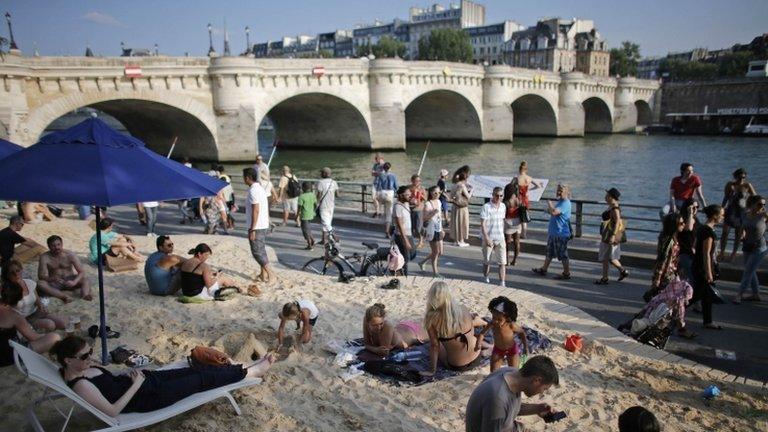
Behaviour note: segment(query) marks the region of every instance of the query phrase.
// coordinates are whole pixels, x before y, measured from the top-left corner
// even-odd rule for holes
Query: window
[[[496,54],[497,50],[497,47],[495,46],[491,49],[493,50],[493,54]]]

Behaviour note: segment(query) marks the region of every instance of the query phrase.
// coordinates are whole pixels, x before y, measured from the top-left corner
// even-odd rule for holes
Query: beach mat
[[[23,264],[29,263],[37,259],[39,256],[48,251],[47,248],[39,244],[35,243],[34,246],[29,246],[22,244],[16,247],[14,251],[13,259],[17,260]]]
[[[443,380],[460,374],[467,371],[460,372],[448,369],[439,363],[436,372],[432,377],[421,376],[419,372],[430,370],[429,359],[429,352],[430,342],[421,345],[413,346],[406,351],[411,352],[417,352],[421,354],[418,359],[404,362],[397,362],[383,358],[363,349],[358,352],[357,359],[365,364],[359,368],[390,384],[400,386],[419,386],[431,382]],[[536,330],[523,326],[529,345],[531,355],[541,352],[551,347],[551,340]],[[481,356],[469,370],[475,370],[488,367],[490,359]],[[363,338],[347,341],[346,347],[358,349],[364,345]],[[489,344],[493,344],[493,339],[490,331],[483,340]],[[522,349],[522,344],[517,339],[518,346]],[[399,351],[392,351],[393,355]],[[478,334],[480,329],[475,329]]]

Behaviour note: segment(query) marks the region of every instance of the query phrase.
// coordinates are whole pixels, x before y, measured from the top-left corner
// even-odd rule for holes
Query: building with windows
[[[664,57],[649,57],[639,61],[637,67],[637,78],[648,79],[656,79],[660,78],[660,74],[659,70]]]
[[[420,39],[429,36],[432,30],[443,28],[463,29],[485,25],[485,6],[469,0],[462,0],[457,4],[451,4],[447,7],[436,4],[426,8],[411,7],[409,13],[409,41],[407,49],[409,59],[418,59],[418,44]]]
[[[323,57],[351,57],[354,53],[351,52],[352,31],[346,30],[336,30],[335,32],[321,33],[317,36],[319,55],[321,51]],[[344,44],[349,40],[350,44]]]
[[[550,18],[539,21],[535,26],[513,33],[511,38],[505,45],[504,62],[511,66],[546,70],[558,72],[569,72],[577,70],[594,75],[603,74],[608,75],[609,56],[606,47],[606,41],[602,39],[596,29],[592,20]],[[578,51],[583,51],[579,61]]]
[[[363,26],[354,29],[352,33],[353,55],[357,55],[357,51],[361,47],[369,45],[376,45],[381,38],[386,36],[396,40],[402,42],[406,45],[406,58],[410,58],[408,49],[410,40],[409,29],[409,23],[396,19],[387,25],[377,20],[373,25]]]
[[[465,30],[469,35],[473,50],[473,63],[495,65],[504,63],[504,45],[511,37],[514,32],[522,30],[523,26],[513,21],[508,20],[502,23],[480,26],[466,28]]]

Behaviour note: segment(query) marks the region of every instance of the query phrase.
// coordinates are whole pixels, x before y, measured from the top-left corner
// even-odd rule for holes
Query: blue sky
[[[0,3],[0,12],[8,11],[13,15],[14,35],[23,52],[32,54],[34,42],[42,55],[82,55],[88,43],[98,55],[118,55],[121,40],[131,47],[151,47],[158,42],[161,53],[171,55],[205,55],[208,47],[207,23],[211,22],[216,29],[214,43],[217,50],[222,51],[224,19],[229,30],[232,49],[237,53],[245,49],[244,26],[251,26],[251,43],[277,38],[283,35],[310,34],[342,28],[351,29],[357,23],[371,23],[375,18],[390,20],[395,17],[407,18],[410,5],[425,6],[436,0],[400,0],[378,1],[365,0],[283,1],[235,0],[206,1],[192,0],[5,0]],[[588,18],[595,20],[598,29],[612,48],[624,40],[638,41],[643,55],[658,55],[700,46],[715,49],[748,42],[754,37],[767,31],[765,20],[768,16],[768,0],[544,0],[536,1],[488,0],[479,2],[486,6],[486,24],[511,19],[525,25],[533,25],[538,18],[552,16]],[[3,24],[0,34],[7,37],[7,27]]]

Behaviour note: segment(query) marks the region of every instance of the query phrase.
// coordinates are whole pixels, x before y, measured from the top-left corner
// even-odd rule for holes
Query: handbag
[[[314,205],[315,215],[314,217],[311,222],[318,223],[320,222],[320,212],[319,210],[322,203],[326,196],[330,190],[330,185],[329,187],[322,196],[320,200]]]
[[[469,204],[469,200],[465,195],[460,192],[459,188],[456,188],[455,193],[454,191],[453,203],[455,207],[462,208],[467,207]]]
[[[707,284],[707,288],[713,304],[724,304],[726,303],[725,299],[717,288],[715,282]]]
[[[388,260],[388,270],[394,273],[402,269],[405,263],[404,258],[396,244],[393,242],[390,247],[389,251]]]
[[[574,334],[567,337],[564,343],[565,349],[570,352],[577,352],[582,350],[583,344],[583,337],[577,334]]]
[[[532,220],[528,207],[524,206],[525,205],[520,205],[518,208],[518,214],[520,219],[522,223],[530,223]]]
[[[214,348],[202,346],[197,346],[192,349],[188,360],[191,366],[200,365],[223,366],[232,364],[229,358],[226,354],[219,351]]]

